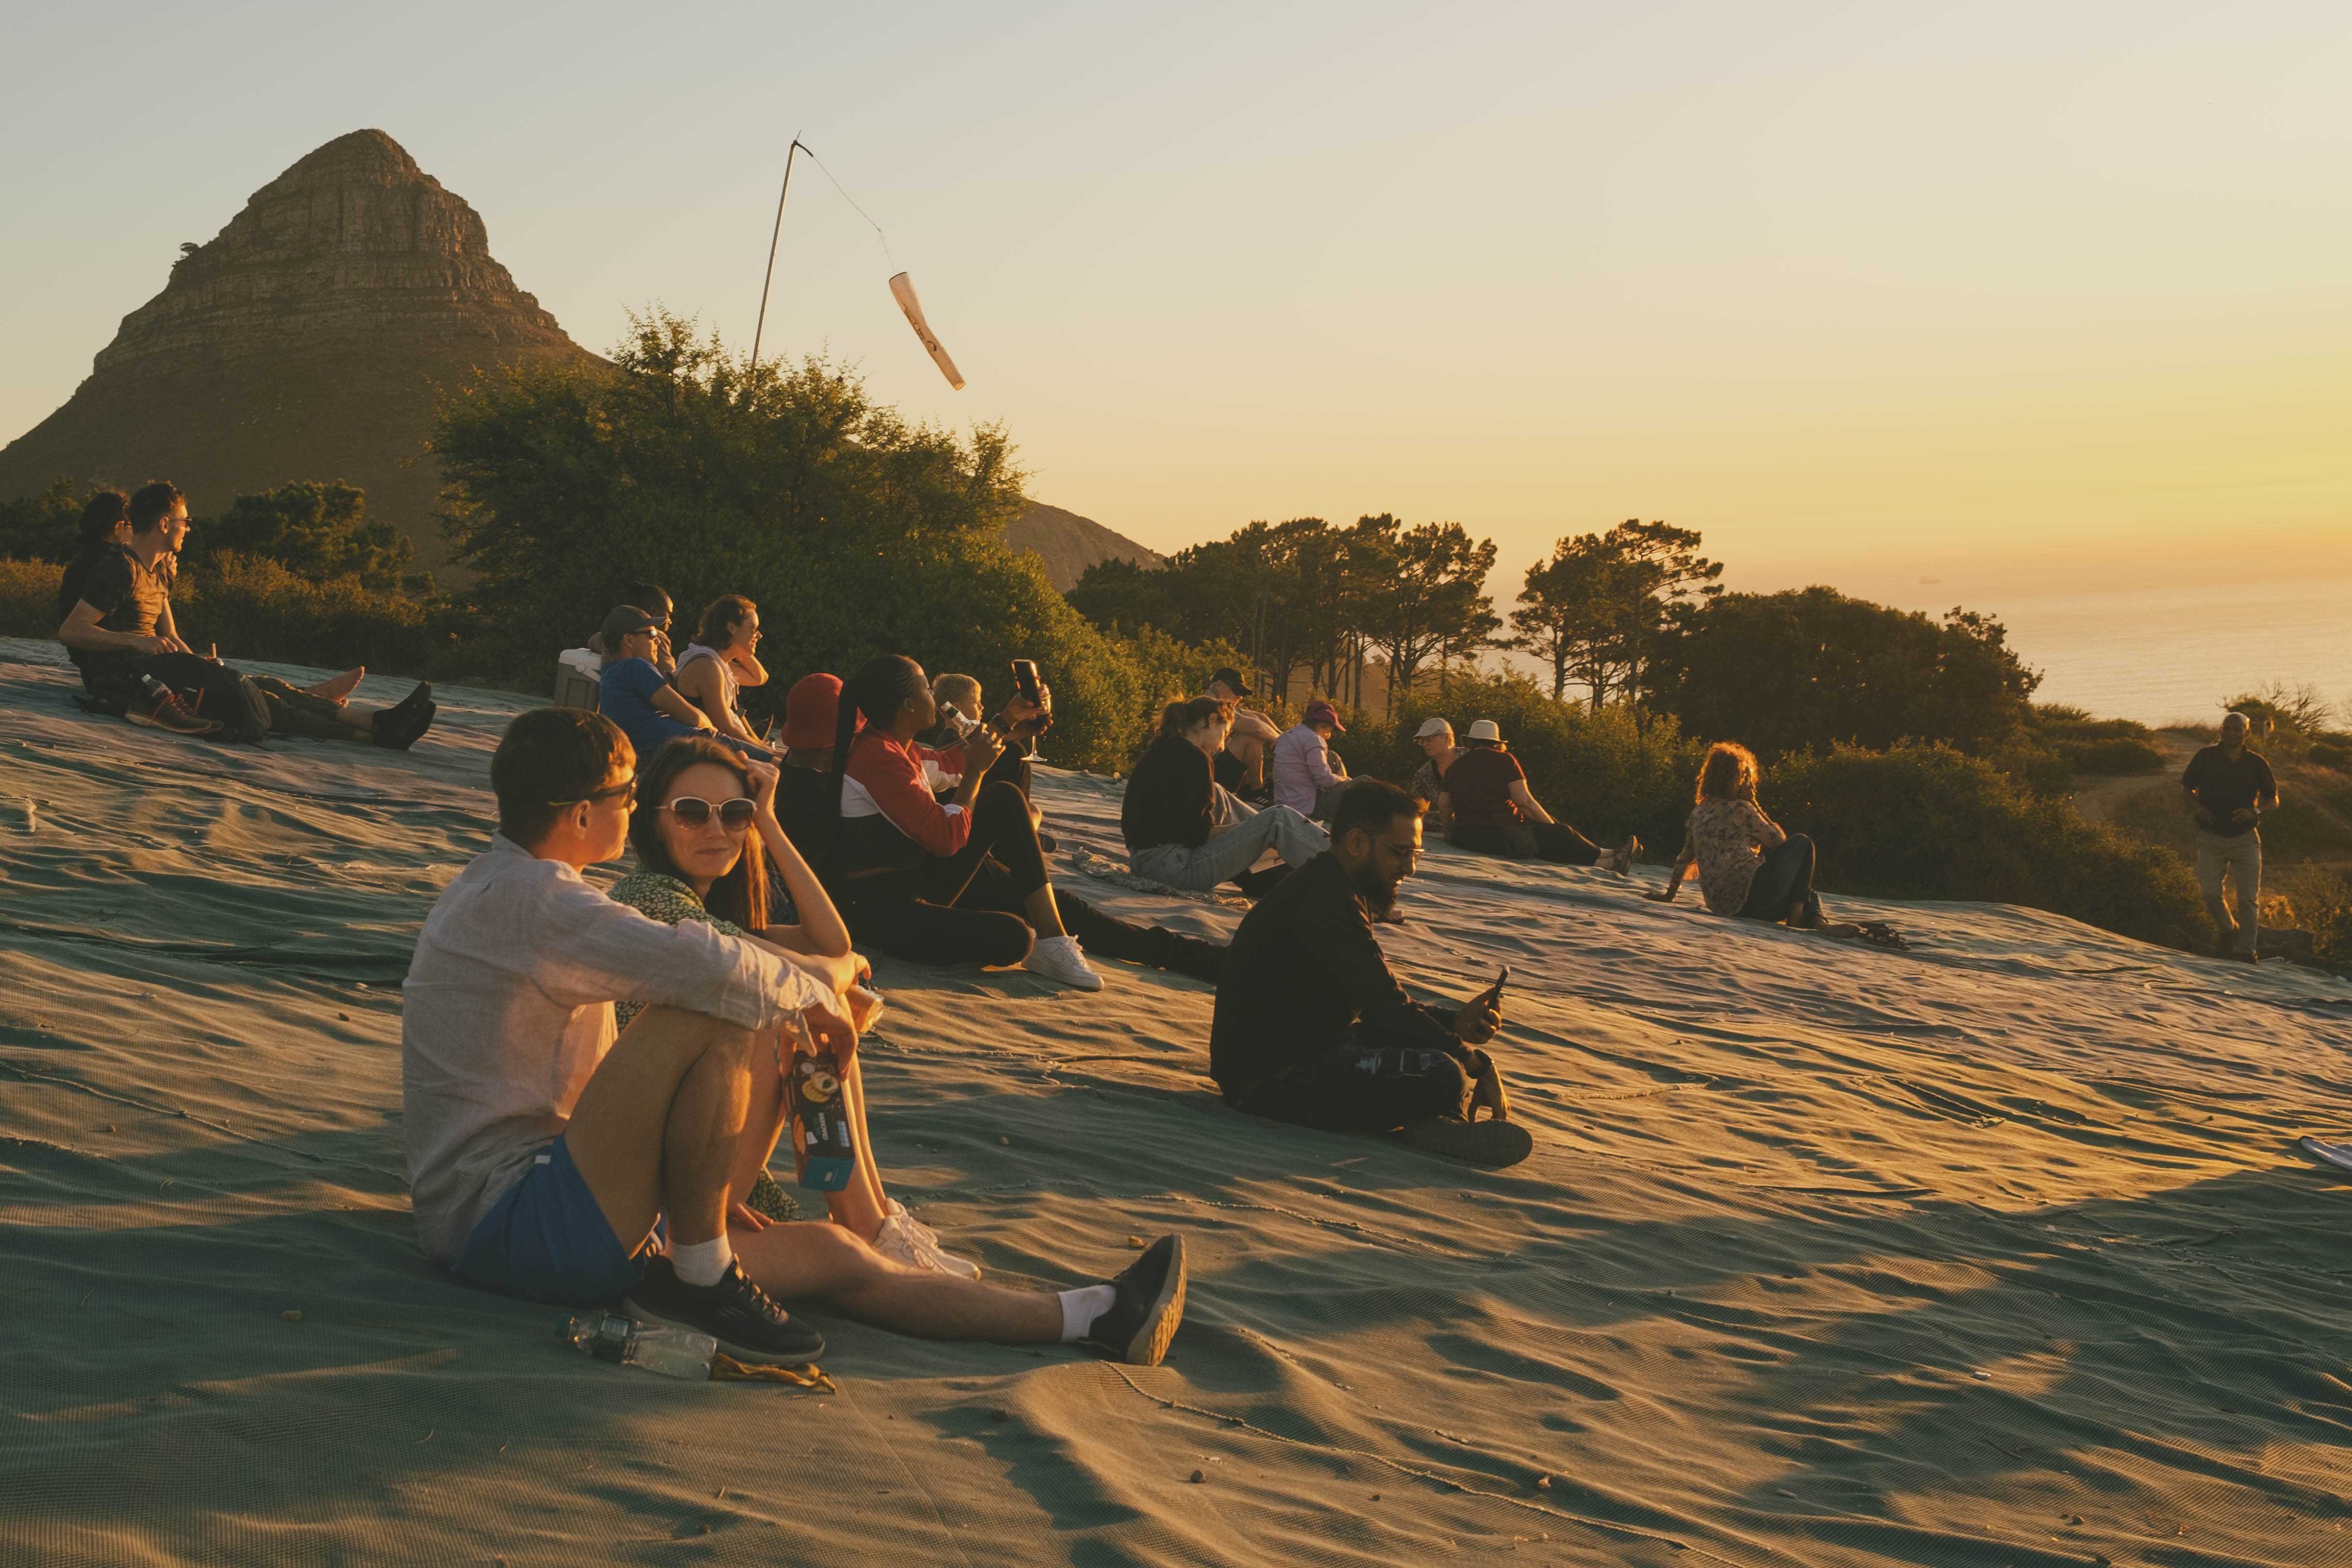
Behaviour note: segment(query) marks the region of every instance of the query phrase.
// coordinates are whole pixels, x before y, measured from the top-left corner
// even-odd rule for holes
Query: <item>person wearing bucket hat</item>
[[[1433,815],[1440,801],[1444,798],[1443,783],[1444,773],[1460,753],[1451,724],[1446,719],[1433,716],[1425,720],[1415,732],[1414,739],[1427,759],[1414,773],[1407,787],[1409,793],[1424,805],[1424,826],[1429,832],[1443,835],[1446,830],[1446,823]]]
[[[1272,790],[1275,804],[1289,807],[1302,816],[1325,821],[1349,781],[1341,762],[1335,758],[1328,747],[1330,736],[1346,731],[1334,705],[1323,699],[1316,699],[1307,702],[1299,723],[1283,734],[1276,745],[1271,766]]]
[[[1591,866],[1621,874],[1631,868],[1641,848],[1638,838],[1630,837],[1618,848],[1605,851],[1569,826],[1558,822],[1533,795],[1521,765],[1504,746],[1498,725],[1483,718],[1471,723],[1461,755],[1445,770],[1438,810],[1452,823],[1448,839],[1458,848],[1513,858],[1538,858],[1556,864]]]

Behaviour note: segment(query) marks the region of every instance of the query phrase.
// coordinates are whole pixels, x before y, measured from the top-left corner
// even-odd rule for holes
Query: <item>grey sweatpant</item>
[[[2198,875],[2209,915],[2225,938],[2233,938],[2237,952],[2255,952],[2259,939],[2258,899],[2262,868],[2260,832],[2252,829],[2230,838],[2200,829],[2196,834]],[[2222,896],[2225,870],[2234,882],[2235,921]]]
[[[1288,807],[1276,805],[1260,811],[1234,797],[1221,786],[1213,786],[1217,798],[1219,826],[1206,843],[1195,849],[1177,845],[1154,846],[1136,852],[1131,860],[1135,873],[1185,890],[1207,892],[1250,868],[1269,847],[1292,867],[1301,866],[1329,847],[1328,833]]]

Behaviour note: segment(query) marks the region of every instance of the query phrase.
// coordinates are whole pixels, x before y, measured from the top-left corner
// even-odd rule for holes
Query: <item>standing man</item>
[[[1454,1011],[1413,1002],[1389,969],[1372,923],[1393,906],[1397,886],[1414,868],[1422,847],[1421,812],[1411,795],[1382,781],[1362,779],[1344,791],[1332,816],[1330,848],[1286,878],[1245,916],[1226,955],[1215,1001],[1210,1046],[1211,1071],[1228,1104],[1244,1112],[1328,1131],[1383,1131],[1400,1126],[1413,1145],[1494,1167],[1517,1163],[1531,1152],[1531,1137],[1509,1114],[1499,1076],[1482,1046],[1499,1027],[1499,994],[1489,990]],[[1491,1118],[1474,1120],[1483,1105]]]
[[[1320,698],[1307,704],[1300,722],[1281,736],[1275,748],[1271,767],[1273,803],[1290,807],[1303,816],[1320,821],[1328,819],[1348,781],[1342,763],[1336,765],[1328,745],[1332,735],[1346,732],[1333,704]]]
[[[2264,758],[2246,746],[2251,722],[2245,714],[2232,711],[2222,720],[2217,743],[2196,752],[2181,779],[2196,820],[2197,869],[2208,912],[2221,934],[2216,956],[2258,963],[2259,896],[2262,859],[2258,819],[2280,803],[2274,774]],[[2234,921],[2222,895],[2225,871],[2234,882],[2236,913]]]
[[[1249,686],[1238,670],[1228,666],[1214,672],[1205,694],[1230,704],[1233,716],[1223,753],[1213,759],[1213,781],[1232,794],[1261,807],[1268,803],[1270,749],[1282,733],[1268,717],[1242,706]]]

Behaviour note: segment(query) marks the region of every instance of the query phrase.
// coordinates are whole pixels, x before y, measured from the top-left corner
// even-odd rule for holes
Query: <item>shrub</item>
[[[2042,909],[2126,935],[2177,947],[2201,947],[2210,931],[2192,873],[2179,855],[2102,824],[2087,823],[2063,802],[2033,797],[1990,764],[1942,745],[1907,743],[1879,753],[1842,746],[1827,755],[1790,759],[1768,770],[1761,791],[1769,809],[1790,831],[1809,833],[1820,849],[1823,887],[1892,897],[2004,901]]]
[[[2305,864],[2291,869],[2277,879],[2293,925],[2313,933],[2315,959],[2334,966],[2352,965],[2352,879],[2337,868]]]
[[[2313,742],[2308,748],[2307,756],[2311,763],[2340,772],[2352,772],[2352,740],[2329,734]]]
[[[381,672],[425,673],[434,662],[436,612],[431,602],[399,592],[368,587],[354,574],[316,583],[267,559],[223,553],[214,556],[204,569],[184,571],[173,591],[174,616],[184,640],[200,651],[215,643],[226,657],[339,668],[363,664]]]
[[[64,569],[55,562],[0,558],[0,636],[44,638],[53,637],[60,622],[55,605]]]
[[[2112,738],[2089,740],[2061,740],[2055,749],[2070,773],[2113,776],[2128,776],[2159,772],[2165,765],[2164,754],[2149,741],[2123,735]]]

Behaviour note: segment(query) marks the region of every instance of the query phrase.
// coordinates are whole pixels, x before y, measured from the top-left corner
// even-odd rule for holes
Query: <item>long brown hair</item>
[[[1207,723],[1213,718],[1222,718],[1229,726],[1232,721],[1233,704],[1222,699],[1204,696],[1169,702],[1162,711],[1159,733],[1162,737],[1181,735],[1191,729]]]
[[[1756,757],[1748,748],[1736,742],[1721,742],[1709,747],[1699,774],[1696,796],[1696,802],[1738,797],[1754,800],[1759,770]]]
[[[703,610],[694,637],[696,642],[718,651],[724,651],[731,642],[736,629],[757,609],[755,604],[745,595],[730,594],[716,599]]]
[[[671,856],[662,837],[658,816],[677,778],[687,769],[704,763],[725,768],[737,779],[746,797],[756,797],[748,766],[739,753],[716,741],[697,737],[678,737],[665,744],[640,775],[636,803],[630,824],[630,839],[640,868],[686,882],[689,880]],[[703,901],[708,912],[754,933],[768,926],[766,858],[763,847],[749,834],[734,867],[714,881]]]

